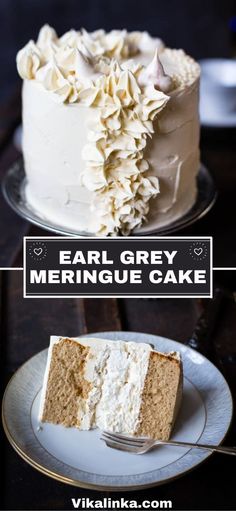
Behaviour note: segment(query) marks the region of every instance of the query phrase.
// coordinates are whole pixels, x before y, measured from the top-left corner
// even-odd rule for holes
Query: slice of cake
[[[166,354],[153,351],[149,344],[119,341],[111,341],[89,338],[65,338],[52,336],[51,338],[41,397],[39,417],[40,421],[69,426],[74,426],[82,430],[87,430],[98,427],[102,430],[106,430],[134,435],[138,435],[165,440],[169,438],[174,424],[181,400],[182,392],[182,363],[178,353],[172,353]]]
[[[24,81],[23,90],[23,150],[25,171],[27,177],[26,198],[30,206],[46,220],[70,230],[98,235],[126,235],[137,229],[141,232],[163,227],[183,216],[194,204],[196,197],[196,178],[199,168],[199,127],[198,104],[200,68],[198,64],[182,50],[167,49],[160,39],[153,38],[145,32],[131,32],[115,30],[108,33],[100,30],[90,33],[72,30],[60,37],[47,25],[41,29],[37,42],[31,41],[17,54],[17,69]]]

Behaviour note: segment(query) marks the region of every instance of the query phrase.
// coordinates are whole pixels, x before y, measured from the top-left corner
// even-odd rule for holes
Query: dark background
[[[148,30],[152,35],[160,37],[171,47],[183,48],[195,58],[212,57],[228,57],[231,53],[229,19],[236,14],[235,0],[142,0],[19,0],[0,0],[0,100],[6,97],[17,78],[15,67],[15,53],[32,38],[36,39],[39,30],[44,23],[48,23],[55,27],[59,35],[71,28],[79,29],[83,27],[90,31],[100,28],[108,30],[116,28],[126,28],[130,30]]]

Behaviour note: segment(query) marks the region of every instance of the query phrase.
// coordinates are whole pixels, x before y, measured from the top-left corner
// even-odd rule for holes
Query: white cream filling
[[[148,368],[149,357],[151,349],[149,345],[132,343],[119,343],[120,346],[116,346],[116,342],[113,350],[111,350],[106,367],[106,372],[101,391],[101,398],[97,404],[95,418],[96,425],[102,430],[116,431],[133,434],[137,428],[144,383]]]
[[[78,418],[80,422],[80,429],[89,429],[98,427],[104,429],[129,433],[134,433],[137,427],[143,387],[148,368],[149,356],[151,349],[148,344],[135,344],[137,343],[119,341],[113,342],[102,341],[98,344],[96,339],[89,340],[90,344],[90,353],[86,365],[84,375],[86,379],[92,383],[92,390],[88,395],[86,400],[79,400],[79,407]],[[81,339],[82,344],[85,339]]]
[[[101,398],[102,387],[103,381],[103,376],[106,365],[110,352],[110,347],[103,341],[103,345],[97,349],[91,348],[86,365],[84,375],[86,379],[92,383],[92,390],[90,391],[86,400],[79,400],[78,418],[80,423],[80,429],[87,430],[96,427],[95,417],[95,413],[97,404]]]

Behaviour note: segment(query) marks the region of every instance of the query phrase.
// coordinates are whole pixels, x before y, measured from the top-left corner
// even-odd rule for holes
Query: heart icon
[[[198,256],[200,256],[202,253],[203,252],[203,248],[194,248],[194,253]]]
[[[40,256],[42,254],[43,250],[42,248],[34,248],[33,251],[35,255]]]

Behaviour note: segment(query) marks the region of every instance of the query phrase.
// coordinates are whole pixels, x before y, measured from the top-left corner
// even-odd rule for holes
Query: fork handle
[[[213,452],[217,452],[225,454],[234,455],[236,456],[236,447],[224,447],[212,445],[186,442],[172,441],[156,441],[154,445],[167,445],[185,447],[196,448],[200,449],[209,450]]]

